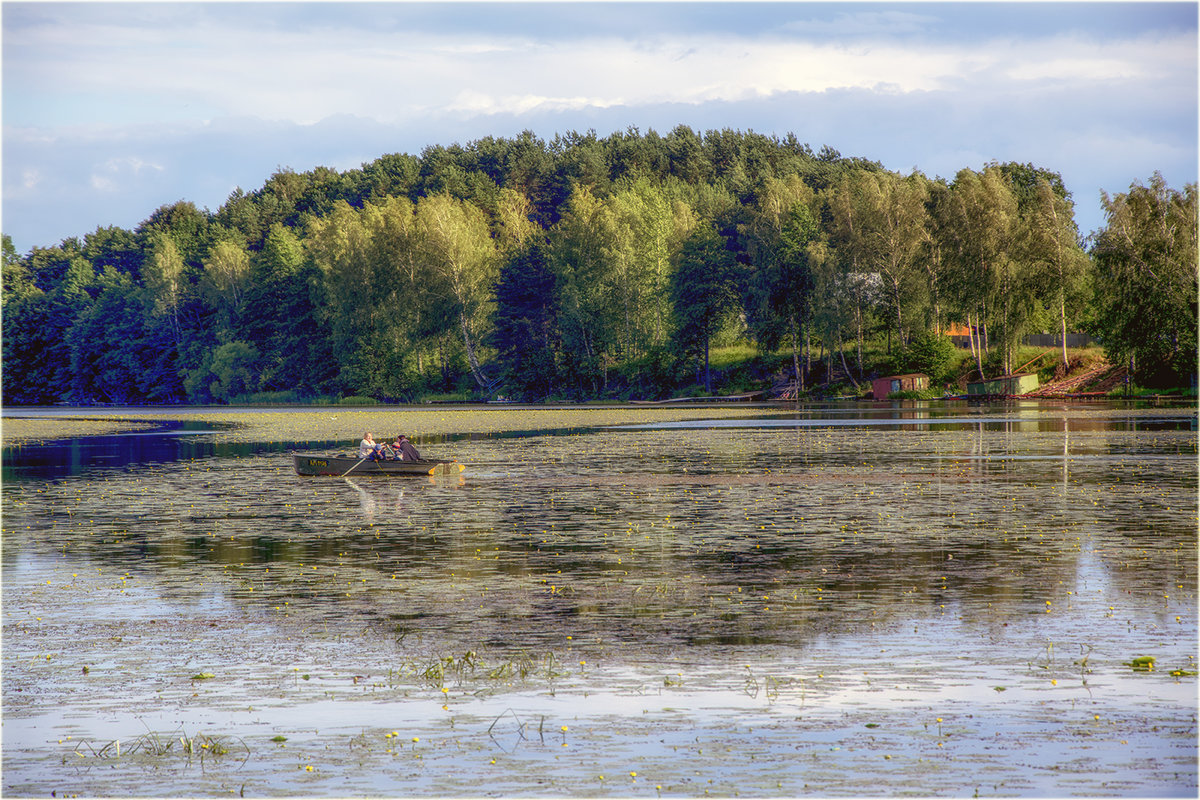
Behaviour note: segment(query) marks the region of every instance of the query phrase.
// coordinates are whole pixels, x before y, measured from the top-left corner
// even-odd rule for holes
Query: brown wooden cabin
[[[894,392],[909,391],[923,391],[929,388],[929,376],[921,373],[913,373],[911,374],[889,376],[877,378],[872,381],[872,395],[874,399],[879,400],[887,399],[888,395]]]

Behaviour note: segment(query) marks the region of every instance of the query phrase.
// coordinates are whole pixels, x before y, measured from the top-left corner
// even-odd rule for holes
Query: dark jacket
[[[419,452],[406,437],[400,441],[399,448],[398,447],[401,460],[410,461],[419,461],[421,457]]]

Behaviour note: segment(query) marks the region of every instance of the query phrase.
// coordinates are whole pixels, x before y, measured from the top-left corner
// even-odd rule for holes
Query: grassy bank
[[[602,407],[561,408],[464,406],[460,407],[347,409],[342,407],[281,412],[266,410],[189,410],[185,418],[224,427],[213,435],[223,441],[242,442],[344,441],[356,445],[365,431],[371,431],[378,439],[402,432],[416,438],[474,433],[491,434],[516,430],[560,430],[671,421],[737,417],[759,412],[750,408],[662,408]],[[1,436],[5,445],[110,433],[147,428],[185,415],[167,410],[88,418],[64,417],[31,419],[4,417]]]

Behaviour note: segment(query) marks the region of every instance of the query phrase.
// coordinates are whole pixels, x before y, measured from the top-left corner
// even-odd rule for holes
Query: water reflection
[[[635,793],[659,784],[671,796],[787,796],[965,792],[1050,796],[1111,794],[1196,795],[1195,705],[1197,450],[1193,411],[1155,429],[1111,413],[1052,413],[1025,428],[1022,408],[1009,419],[928,427],[855,425],[586,431],[560,435],[459,438],[451,449],[470,469],[455,478],[298,478],[283,446],[192,451],[134,452],[128,466],[79,458],[80,472],[6,479],[3,495],[4,775],[10,794],[36,794],[56,785],[94,796],[210,796],[243,789],[253,795],[458,796],[477,792],[480,779],[503,795]],[[245,763],[89,756],[82,766],[74,749],[152,731],[227,734],[253,754]],[[530,735],[517,748],[492,736],[518,716]],[[1161,671],[1134,674],[1130,657],[1158,657]],[[633,773],[627,792],[597,778]]]
[[[213,430],[213,425],[183,421],[166,424],[160,430],[132,432],[113,435],[88,437],[5,447],[0,455],[0,478],[5,483],[27,480],[53,480],[105,470],[124,470],[179,461],[215,458],[227,459],[244,457],[263,452],[286,452],[298,446],[308,448],[329,444],[320,442],[235,444],[215,442],[205,435]]]
[[[904,621],[950,612],[988,627],[1054,608],[1096,599],[1098,585],[1152,608],[1196,590],[1196,439],[1185,416],[1169,428],[1058,421],[1059,431],[984,420],[943,428],[756,426],[597,431],[568,436],[466,440],[455,449],[471,470],[450,482],[417,478],[308,479],[296,477],[281,453],[214,448],[172,463],[151,460],[135,472],[92,472],[70,480],[16,483],[5,491],[5,566],[27,554],[52,554],[73,564],[123,570],[150,580],[166,597],[186,601],[219,588],[247,611],[371,623],[385,636],[419,637],[433,646],[533,650],[554,647],[567,635],[599,647],[633,647],[642,655],[678,647],[805,646],[819,637],[893,628]]]

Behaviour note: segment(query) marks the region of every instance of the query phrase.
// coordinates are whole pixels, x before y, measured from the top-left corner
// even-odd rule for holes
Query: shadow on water
[[[299,441],[242,443],[217,442],[205,435],[223,430],[223,426],[205,422],[173,421],[152,430],[65,439],[8,446],[0,450],[0,480],[7,482],[26,480],[53,480],[84,475],[95,471],[130,470],[145,466],[204,459],[233,459],[259,455],[300,451],[340,451],[349,454],[357,448],[357,441],[314,439]],[[422,447],[491,439],[507,439],[534,436],[569,436],[592,431],[592,429],[571,428],[550,430],[532,430],[423,436],[415,440]]]
[[[128,470],[147,465],[202,459],[240,458],[258,454],[287,452],[291,450],[331,444],[318,442],[288,443],[237,443],[215,442],[204,435],[223,429],[214,424],[191,421],[175,421],[152,430],[84,437],[9,446],[0,451],[0,478],[5,482],[25,480],[53,480],[107,470]]]

